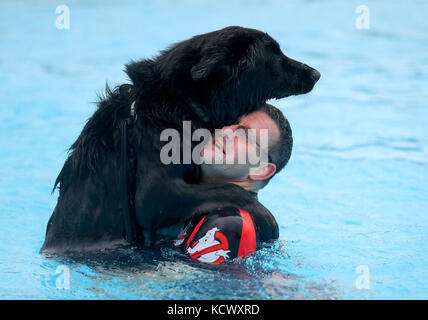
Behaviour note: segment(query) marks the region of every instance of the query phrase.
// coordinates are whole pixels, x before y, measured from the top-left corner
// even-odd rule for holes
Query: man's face
[[[254,163],[254,158],[251,159],[251,155],[257,154],[262,158],[267,158],[268,152],[268,146],[274,145],[279,138],[280,132],[275,122],[264,111],[256,111],[240,118],[237,124],[222,128],[222,132],[223,138],[218,136],[213,136],[213,140],[206,144],[200,153],[205,162],[201,166],[203,180],[214,182],[224,182],[232,180],[241,181],[248,180],[250,169],[260,166],[260,163]],[[221,163],[216,165],[216,159],[226,159]],[[240,158],[240,154],[246,156],[244,161]]]

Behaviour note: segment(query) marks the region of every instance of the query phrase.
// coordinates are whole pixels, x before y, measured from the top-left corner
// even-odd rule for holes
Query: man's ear
[[[215,71],[220,69],[221,67],[225,65],[227,53],[227,50],[224,48],[214,48],[206,50],[203,54],[202,57],[196,65],[191,68],[190,73],[193,80],[197,81],[207,77]]]
[[[249,174],[249,179],[251,180],[258,181],[265,180],[271,177],[275,174],[276,170],[276,166],[274,163],[268,162],[265,166],[261,166],[255,170],[252,174]]]

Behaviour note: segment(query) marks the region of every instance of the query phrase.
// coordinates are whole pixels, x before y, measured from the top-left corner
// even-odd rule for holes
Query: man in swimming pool
[[[200,155],[207,162],[200,165],[199,184],[212,184],[231,183],[239,186],[247,191],[257,198],[258,191],[267,185],[271,178],[281,170],[287,163],[291,155],[292,145],[292,133],[289,123],[280,110],[270,104],[264,104],[260,109],[240,118],[237,124],[222,128],[223,140],[214,139],[203,148]],[[194,260],[209,263],[219,264],[228,259],[239,257],[244,258],[256,250],[257,230],[263,226],[256,226],[249,213],[237,207],[227,207],[194,218],[186,223],[177,239],[173,241],[175,246],[180,248]],[[247,155],[254,152],[267,155],[268,161],[262,164],[251,164],[249,160],[243,163],[238,161],[239,151],[246,150]],[[233,164],[218,164],[212,159],[216,157],[226,157],[226,163],[229,156],[234,158]],[[260,142],[263,130],[267,135],[269,149]],[[244,132],[246,139],[239,139],[238,131]],[[252,139],[249,138],[248,131],[256,132]],[[223,144],[226,140],[231,140],[228,148]]]

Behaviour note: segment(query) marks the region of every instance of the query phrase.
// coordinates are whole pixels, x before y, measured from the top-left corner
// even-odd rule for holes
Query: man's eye
[[[240,129],[244,131],[246,137],[248,137],[248,128],[247,128],[243,126],[239,126],[237,129],[239,130]]]

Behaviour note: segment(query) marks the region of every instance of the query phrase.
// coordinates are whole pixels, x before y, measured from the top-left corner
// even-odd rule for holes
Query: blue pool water
[[[428,104],[428,89],[428,1],[281,1],[267,0],[235,1],[231,0],[205,1],[64,1],[70,9],[70,30],[58,30],[55,26],[57,1],[2,1],[0,7],[0,298],[47,299],[338,299],[428,299]],[[264,30],[277,39],[285,53],[318,69],[323,76],[311,94],[272,102],[281,108],[291,122],[295,142],[291,162],[260,194],[260,199],[274,214],[280,226],[280,239],[274,247],[262,249],[244,262],[214,267],[192,263],[170,248],[158,248],[152,252],[137,251],[130,256],[105,257],[104,263],[92,260],[71,261],[46,258],[38,254],[43,241],[46,224],[56,203],[57,193],[50,195],[53,183],[66,157],[66,152],[95,108],[96,93],[101,93],[107,80],[112,85],[127,82],[122,66],[132,59],[149,57],[170,44],[197,34],[218,29],[229,25],[240,25]],[[356,7],[364,3],[370,10],[370,30],[356,29]],[[66,273],[63,268],[70,270],[69,289],[59,286]],[[369,276],[369,287],[358,285],[362,275]]]

